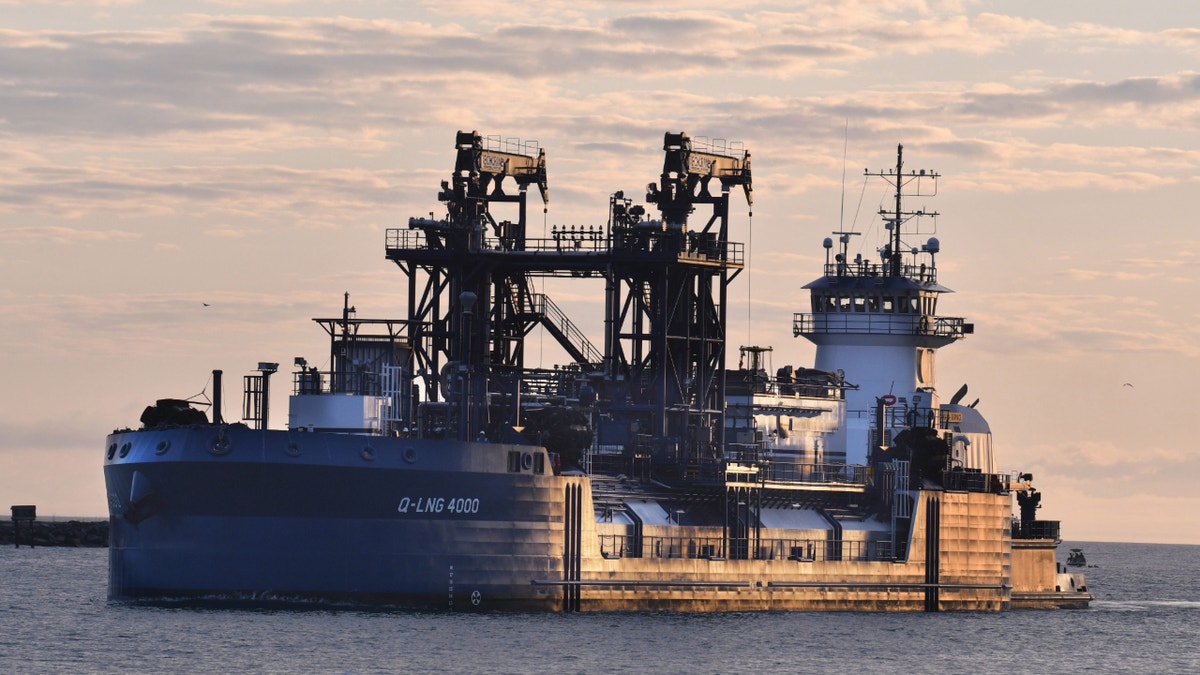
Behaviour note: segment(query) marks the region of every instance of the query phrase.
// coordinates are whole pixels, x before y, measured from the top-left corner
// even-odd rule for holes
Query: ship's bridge
[[[836,231],[824,240],[825,264],[823,275],[804,287],[810,291],[810,311],[793,314],[793,333],[816,344],[815,368],[835,372],[857,387],[846,391],[846,424],[830,438],[828,453],[844,453],[847,464],[867,463],[874,448],[887,444],[888,433],[916,425],[916,419],[889,425],[872,411],[911,400],[914,414],[928,414],[937,409],[935,351],[973,333],[974,326],[960,317],[938,316],[938,296],[952,291],[939,283],[936,262],[940,249],[936,226],[937,212],[925,209],[905,210],[904,199],[936,197],[937,171],[904,171],[903,147],[898,145],[896,166],[888,171],[866,172],[867,177],[881,178],[893,189],[894,205],[878,210],[888,240],[875,250],[879,257],[868,261],[862,253],[851,253],[851,241],[865,233],[852,230]]]
[[[803,335],[816,342],[825,334],[893,335],[914,336],[939,347],[973,332],[973,326],[960,317],[940,317],[936,315],[938,294],[953,291],[936,283],[936,267],[919,265],[905,266],[901,275],[888,275],[884,265],[839,262],[826,266],[825,276],[805,286],[811,294],[811,313],[794,313],[793,333],[796,337]]]

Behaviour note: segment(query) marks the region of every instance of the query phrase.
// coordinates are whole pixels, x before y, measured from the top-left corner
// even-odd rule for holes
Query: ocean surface
[[[229,609],[124,605],[107,601],[107,549],[0,548],[0,673],[245,673],[598,673],[602,672],[723,673],[893,672],[898,673],[1200,673],[1200,546],[1075,542],[1060,547],[1060,561],[1070,546],[1083,548],[1092,566],[1085,570],[1095,601],[1090,610],[947,614],[878,614],[732,613],[704,615],[657,613],[548,615],[516,614],[437,614],[414,612],[305,609]]]

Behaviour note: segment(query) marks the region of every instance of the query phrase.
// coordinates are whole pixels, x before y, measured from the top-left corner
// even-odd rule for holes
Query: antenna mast
[[[866,170],[865,175],[886,179],[895,189],[895,207],[893,212],[880,208],[879,213],[886,222],[886,227],[890,230],[889,243],[883,253],[883,257],[886,263],[886,275],[899,277],[902,273],[902,243],[901,232],[903,223],[916,216],[930,216],[935,217],[939,215],[936,211],[931,212],[919,211],[906,213],[901,205],[905,187],[915,182],[915,189],[907,196],[935,196],[937,181],[941,174],[928,170],[912,171],[907,177],[903,173],[903,144],[898,144],[896,168],[885,173],[881,171],[873,173]],[[921,179],[929,179],[933,185],[933,192],[924,194],[921,189]]]

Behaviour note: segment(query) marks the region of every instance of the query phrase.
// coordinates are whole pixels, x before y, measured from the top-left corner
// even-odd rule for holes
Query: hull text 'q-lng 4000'
[[[529,189],[548,197],[545,153],[535,145],[458,133],[455,171],[439,193],[445,216],[416,218],[386,234],[386,256],[399,267],[409,306],[398,319],[361,319],[347,297],[338,317],[315,319],[330,339],[326,371],[296,357],[286,429],[268,427],[273,362],[244,377],[242,420],[231,423],[222,413],[220,370],[215,373],[211,403],[164,399],[145,409],[140,430],[117,430],[107,439],[104,469],[111,520],[110,597],[120,599],[351,603],[450,610],[999,610],[1022,607],[1086,607],[1091,599],[1082,576],[1057,564],[1058,522],[1036,520],[1039,496],[1026,475],[997,472],[988,424],[962,390],[944,401],[934,383],[936,351],[973,333],[972,323],[939,314],[938,241],[920,229],[936,212],[904,211],[904,197],[931,196],[938,174],[905,170],[901,149],[894,169],[866,175],[894,186],[895,200],[881,211],[887,236],[871,260],[850,253],[856,232],[837,232],[825,241],[824,272],[797,295],[791,335],[816,343],[814,367],[773,366],[770,346],[727,347],[726,314],[731,286],[745,267],[744,247],[731,237],[730,200],[753,200],[750,152],[667,133],[663,171],[640,204],[616,191],[604,224],[529,227],[526,217]],[[603,292],[602,335],[586,335],[547,292],[574,286]],[[526,339],[537,328],[565,361],[551,368],[537,366]]]

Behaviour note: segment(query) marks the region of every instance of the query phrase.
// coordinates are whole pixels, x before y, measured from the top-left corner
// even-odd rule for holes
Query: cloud
[[[886,59],[897,52],[993,49],[1000,21],[1007,29],[1020,24],[1028,36],[1043,24],[993,15],[979,16],[980,30],[963,17],[905,20],[886,13],[913,10],[912,6],[875,9],[856,4],[852,13],[825,14],[813,8],[791,13],[692,11],[631,14],[609,18],[597,13],[578,23],[528,22],[495,26],[338,18],[244,16],[196,17],[189,23],[161,29],[83,32],[49,31],[0,33],[0,74],[9,84],[2,97],[5,127],[23,133],[82,133],[168,134],[183,129],[213,133],[249,130],[269,135],[288,135],[277,120],[308,128],[357,131],[428,119],[467,96],[496,103],[506,99],[492,94],[504,90],[530,92],[530,83],[577,78],[612,75],[666,83],[692,77],[746,72],[763,81]],[[1081,82],[1052,92],[979,93],[957,104],[967,114],[1027,119],[1068,112],[1051,103],[1151,96],[1145,103],[1182,102],[1188,87],[1148,78],[1110,84]],[[911,98],[890,96],[888,106]]]
[[[1137,354],[1156,355],[1175,355],[1188,358],[1200,357],[1200,349],[1190,317],[1182,316],[1168,308],[1159,307],[1155,301],[1133,296],[1059,292],[1053,293],[1009,292],[975,297],[971,320],[980,326],[980,332],[987,336],[988,348],[1002,354],[1018,354],[1034,360],[1064,360],[1095,357],[1117,357]]]
[[[57,244],[73,245],[94,242],[118,241],[139,239],[143,236],[141,233],[117,230],[98,231],[57,226],[32,226],[28,227],[12,227],[0,229],[0,241],[6,245],[17,245],[42,242],[51,242]]]
[[[7,293],[0,296],[0,308],[39,328],[36,333],[25,330],[22,324],[7,321],[0,329],[5,344],[24,353],[37,353],[43,361],[56,354],[97,358],[126,357],[145,348],[146,353],[184,355],[214,337],[205,327],[219,322],[223,334],[256,335],[263,346],[287,324],[285,333],[297,333],[301,328],[289,322],[308,320],[305,315],[320,307],[317,297],[309,291],[300,291],[285,297],[274,293],[256,293],[219,290],[161,293],[150,290],[142,293],[93,295],[89,294],[45,293],[28,296]]]
[[[389,209],[403,194],[419,189],[397,171],[325,168],[306,170],[278,166],[244,165],[186,166],[153,166],[128,157],[89,167],[30,166],[20,170],[0,170],[0,213],[26,220],[37,218],[55,222],[69,220],[138,222],[150,221],[162,225],[209,215],[230,220],[255,220],[261,226],[266,222],[286,222],[288,227],[337,229],[359,217]],[[124,229],[68,228],[60,225],[44,224],[0,230],[0,240],[16,243],[49,240],[57,243],[142,238],[148,233]],[[224,229],[246,231],[245,225]]]
[[[238,239],[246,237],[250,232],[246,229],[227,227],[215,227],[206,230],[204,234],[213,237],[231,239]]]
[[[0,0],[0,6],[5,5],[21,6],[38,5],[65,6],[94,7],[116,7],[141,4],[145,0]]]
[[[1041,445],[1026,449],[1025,455],[1035,459],[1026,466],[1037,475],[1055,475],[1058,481],[1072,484],[1098,493],[1115,492],[1125,495],[1155,495],[1163,497],[1194,497],[1194,487],[1186,477],[1200,469],[1200,453],[1186,448],[1145,447],[1131,447],[1105,440],[1080,439],[1076,441],[1049,446]]]
[[[723,121],[735,110],[738,128],[795,132],[797,139],[824,128],[826,140],[837,136],[841,120],[853,119],[856,134],[925,140],[937,153],[994,163],[1039,155],[1045,144],[1032,142],[1024,154],[1008,149],[1023,140],[963,136],[971,127],[1134,124],[1171,129],[1198,118],[1195,73],[1101,81],[1044,81],[1040,87],[1019,89],[1000,83],[925,82],[909,92],[868,87],[851,94],[792,97],[787,88],[753,96],[696,88],[685,82],[738,74],[765,83],[825,71],[834,63],[885,62],[890,55],[872,40],[955,51],[985,44],[967,23],[939,21],[941,6],[855,3],[838,11],[806,6],[795,12],[661,11],[606,17],[598,5],[583,4],[587,17],[577,23],[435,24],[414,21],[255,16],[197,17],[173,27],[120,32],[8,31],[0,35],[0,76],[11,84],[0,94],[1,130],[20,135],[67,138],[105,153],[114,141],[145,150],[186,152],[201,145],[211,154],[224,149],[265,153],[338,146],[348,153],[378,152],[392,145],[398,130],[501,120],[521,119],[565,138],[581,127],[594,136],[625,137],[684,118]],[[1143,189],[1154,172],[1092,175],[1082,170],[1034,177],[1036,184],[1103,184],[1104,188]],[[1053,28],[1039,22],[982,14],[972,20],[994,35],[996,26],[1021,27],[1021,35],[1053,39]],[[638,79],[639,89],[593,87],[589,81],[612,76]],[[1180,172],[1196,167],[1194,155],[1175,158]],[[637,115],[594,115],[618,105]],[[955,130],[948,128],[947,110],[959,118]],[[963,36],[964,48],[949,40],[951,34]]]
[[[1031,126],[1071,124],[1094,128],[1099,128],[1118,123],[1130,123],[1140,127],[1164,127],[1181,123],[1196,127],[1200,105],[1200,75],[1188,71],[1164,75],[1127,78],[1111,82],[1091,81],[1048,81],[1037,87],[1020,89],[1000,88],[990,85],[974,88],[960,100],[948,102],[960,113],[980,121],[1002,117],[1014,123]]]
[[[1190,272],[1200,266],[1200,262],[1195,251],[1190,249],[1200,249],[1200,242],[1192,241],[1175,241],[1168,244],[1158,243],[1152,245],[1166,249],[1164,255],[1157,257],[1125,257],[1099,268],[1083,269],[1071,267],[1060,273],[1076,281],[1091,282],[1101,280],[1111,280],[1123,282],[1167,281],[1187,280],[1193,284],[1197,278],[1194,274],[1180,276],[1181,272]]]
[[[1184,49],[1195,49],[1200,48],[1200,29],[1196,28],[1179,28],[1165,30],[1160,33],[1161,37],[1167,42]]]

